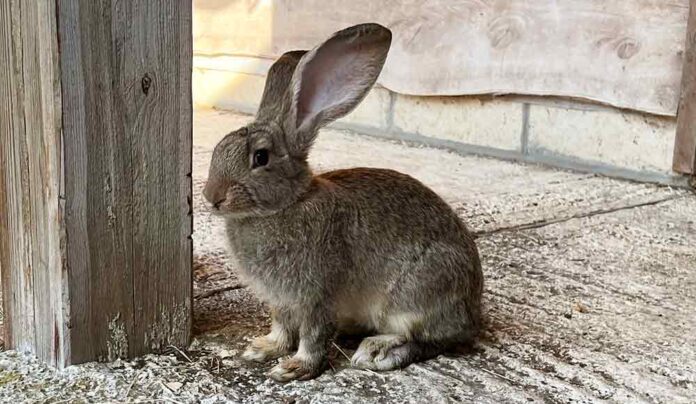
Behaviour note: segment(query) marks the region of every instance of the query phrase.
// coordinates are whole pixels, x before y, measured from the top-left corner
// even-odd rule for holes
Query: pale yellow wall
[[[222,56],[243,58],[240,68],[262,70],[265,60],[274,58],[289,50],[311,48],[335,31],[357,23],[379,22],[393,31],[392,48],[378,83],[396,93],[410,95],[440,95],[511,94],[563,96],[595,101],[622,108],[675,117],[678,103],[689,0],[658,1],[650,0],[493,0],[481,1],[459,0],[350,0],[194,0],[194,52],[200,58]],[[240,72],[231,65],[224,68]],[[251,62],[250,56],[260,60]]]
[[[670,182],[672,178],[671,167],[676,125],[674,117],[620,110],[605,106],[555,97],[493,97],[489,96],[425,97],[400,94],[378,85],[358,109],[336,125],[379,136],[408,140],[499,157],[531,161],[632,178]],[[276,55],[293,48],[288,43],[318,43],[318,31],[331,31],[326,22],[318,24],[312,17],[306,20],[307,27],[288,28],[288,20],[278,21],[278,14],[288,14],[288,2],[276,0],[242,1],[194,0],[194,58],[193,85],[194,105],[198,108],[219,108],[254,113],[258,105],[265,81],[265,75]],[[289,31],[292,41],[278,35]],[[360,13],[349,15],[349,19],[360,19]],[[665,53],[676,52],[673,47],[667,47]],[[309,0],[296,0],[298,5]]]

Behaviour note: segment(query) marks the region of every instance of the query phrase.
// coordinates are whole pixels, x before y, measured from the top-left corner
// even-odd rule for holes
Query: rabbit
[[[412,177],[389,169],[353,168],[313,175],[306,158],[320,128],[352,111],[372,88],[384,65],[391,43],[392,32],[379,24],[367,23],[340,30],[311,51],[294,51],[283,54],[270,68],[258,111],[252,123],[227,135],[214,147],[208,179],[203,192],[213,212],[224,220],[232,259],[236,260],[240,278],[271,310],[272,323],[270,333],[253,340],[242,355],[243,359],[262,362],[282,358],[268,375],[278,382],[312,379],[322,373],[327,362],[328,345],[336,333],[371,335],[364,338],[350,361],[353,367],[380,371],[404,367],[413,362],[432,358],[457,344],[473,342],[480,329],[483,277],[478,250],[471,234],[450,207],[437,194]]]

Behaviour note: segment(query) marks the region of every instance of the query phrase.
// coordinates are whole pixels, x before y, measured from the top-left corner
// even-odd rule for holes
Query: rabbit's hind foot
[[[386,334],[368,337],[364,339],[351,359],[352,366],[358,368],[383,371],[405,367],[416,361],[427,359],[436,355],[439,353],[439,349],[430,344],[414,341],[410,341],[405,337],[400,335]]]

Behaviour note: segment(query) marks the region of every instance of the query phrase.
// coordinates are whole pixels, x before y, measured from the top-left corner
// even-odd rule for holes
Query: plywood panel
[[[689,0],[656,1],[652,0],[547,0],[537,1],[515,0],[397,0],[373,1],[307,0],[243,1],[195,0],[194,50],[198,54],[274,57],[290,49],[306,49],[340,28],[360,22],[375,21],[390,27],[394,32],[393,47],[379,82],[394,92],[415,95],[450,95],[502,93],[567,96],[593,100],[620,107],[674,116],[677,108]]]
[[[675,146],[674,163],[673,167],[675,171],[688,174],[696,174],[696,0],[691,0],[691,8],[686,39],[686,44],[685,59],[682,76],[681,99],[678,115],[678,119],[677,136]]]

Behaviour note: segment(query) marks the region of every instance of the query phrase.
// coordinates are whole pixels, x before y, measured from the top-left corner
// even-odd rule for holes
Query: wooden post
[[[5,340],[8,348],[30,351],[56,366],[139,355],[173,345],[187,345],[191,332],[192,257],[191,166],[192,141],[191,78],[191,2],[183,0],[120,1],[116,0],[60,1],[9,0],[0,2],[0,264],[5,314]]]
[[[675,147],[673,167],[676,172],[687,174],[696,174],[696,0],[691,0],[685,47],[685,56],[682,76],[681,95],[677,119],[678,119],[677,132]]]

